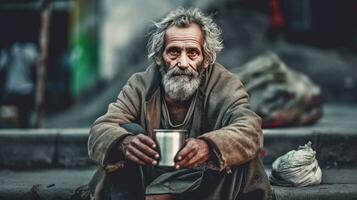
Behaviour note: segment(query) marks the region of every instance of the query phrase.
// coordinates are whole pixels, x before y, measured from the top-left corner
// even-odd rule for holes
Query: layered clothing
[[[200,179],[192,191],[199,190],[200,185],[205,184],[202,179],[206,179],[205,172],[210,171],[220,177],[231,176],[228,174],[237,174],[232,180],[239,183],[237,188],[231,191],[248,194],[254,191],[261,190],[263,200],[271,198],[270,188],[263,168],[258,156],[262,143],[261,119],[250,108],[247,94],[240,80],[221,65],[216,63],[205,69],[200,86],[195,96],[194,106],[190,123],[189,137],[201,138],[209,144],[212,152],[210,160],[204,167],[199,176],[191,180],[188,184]],[[116,147],[121,140],[128,135],[134,134],[123,127],[123,125],[131,123],[139,124],[145,131],[148,136],[152,137],[154,129],[162,128],[163,122],[162,109],[164,93],[161,84],[161,74],[157,65],[150,65],[146,71],[134,74],[123,88],[118,97],[116,102],[110,104],[107,113],[97,119],[91,128],[88,144],[89,156],[100,164],[107,172],[120,171],[125,165],[125,156],[119,156]],[[172,176],[161,178],[164,182],[174,180],[179,171]],[[220,188],[228,188],[223,184]]]

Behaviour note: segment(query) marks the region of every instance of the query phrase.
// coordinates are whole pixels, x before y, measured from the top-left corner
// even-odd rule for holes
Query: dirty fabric
[[[197,189],[202,175],[202,169],[190,170],[184,169],[176,170],[172,167],[166,167],[156,166],[151,168],[152,172],[149,174],[152,176],[147,178],[154,181],[146,187],[146,194],[168,194],[166,193],[174,194],[178,194]],[[181,124],[173,124],[170,118],[169,112],[165,101],[161,98],[162,105],[160,125],[160,129],[176,129],[191,130],[193,112],[196,105],[197,93],[193,99],[189,108],[186,116],[184,120]],[[189,137],[197,137],[197,135],[192,135]],[[188,138],[188,135],[185,136]]]
[[[256,158],[240,166],[232,168],[230,172],[221,172],[205,168],[201,169],[191,170],[186,169],[177,171],[168,176],[163,176],[154,181],[149,184],[159,191],[146,189],[146,194],[164,194],[165,191],[174,195],[177,199],[188,200],[215,200],[219,199],[232,200],[238,199],[242,200],[261,199],[272,199],[272,193],[269,189],[264,169],[259,158]],[[129,162],[123,169],[112,173],[105,173],[104,170],[96,172],[97,178],[106,176],[104,185],[108,185],[111,191],[102,191],[101,194],[108,194],[113,199],[124,199],[131,200],[144,199],[143,193],[140,188],[145,187],[144,180],[148,176],[140,176],[140,170],[146,167],[140,167]],[[109,199],[106,197],[97,197],[96,200],[103,200]],[[165,184],[160,184],[165,181]]]
[[[214,153],[203,172],[197,171],[191,171],[187,173],[179,170],[157,178],[151,182],[153,186],[157,183],[161,185],[172,185],[164,188],[156,187],[149,187],[148,193],[172,193],[176,191],[186,191],[181,195],[199,191],[205,178],[206,170],[222,178],[210,180],[208,186],[215,182],[223,185],[214,185],[220,195],[227,195],[236,194],[241,191],[245,195],[260,195],[260,199],[271,199],[271,190],[266,175],[258,157],[258,153],[262,145],[261,119],[250,108],[247,94],[239,79],[219,64],[213,64],[205,70],[201,84],[197,92],[197,98],[192,115],[192,121],[190,125],[190,135],[207,141]],[[158,70],[158,66],[152,65],[144,72],[134,74],[123,88],[116,101],[110,104],[107,113],[96,120],[91,128],[88,145],[89,156],[104,167],[110,164],[110,152],[122,138],[133,133],[122,126],[129,123],[137,123],[146,131],[147,136],[152,136],[152,130],[162,128],[162,106],[161,75]],[[244,186],[240,191],[240,181],[235,182],[233,177],[242,178],[242,171],[235,173],[234,169],[246,165],[248,169],[246,175]],[[232,177],[228,171],[238,175]],[[124,158],[120,158],[117,162],[122,162]],[[235,199],[229,197],[217,199]],[[151,169],[143,171],[151,173]],[[118,173],[124,169],[118,168]],[[211,199],[207,197],[198,199]],[[206,191],[216,191],[212,189]],[[232,192],[228,192],[232,188]]]
[[[235,69],[235,72],[245,85],[250,97],[250,102],[253,110],[263,118],[263,127],[268,128],[287,126],[306,125],[316,123],[322,116],[322,108],[323,102],[320,88],[304,74],[294,70],[288,66],[274,53],[268,53],[254,59],[243,66]]]
[[[250,108],[248,99],[248,95],[239,79],[219,64],[213,64],[204,71],[204,75],[201,86],[198,90],[197,102],[201,102],[199,107],[195,107],[191,131],[196,133],[201,138],[211,143],[215,150],[219,154],[218,161],[214,167],[219,170],[224,170],[232,166],[236,166],[244,163],[256,157],[262,144],[261,118],[254,113]],[[91,128],[89,137],[88,146],[89,156],[103,166],[107,165],[108,154],[115,144],[123,138],[131,133],[121,127],[122,124],[131,123],[137,123],[144,128],[149,136],[152,136],[152,130],[160,128],[161,111],[162,104],[161,103],[162,92],[160,91],[161,79],[161,75],[156,65],[152,65],[144,72],[134,74],[123,88],[118,97],[116,102],[110,104],[107,113],[96,120]],[[236,145],[238,141],[240,145]]]

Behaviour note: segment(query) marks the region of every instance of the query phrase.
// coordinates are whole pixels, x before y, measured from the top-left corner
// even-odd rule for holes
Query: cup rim
[[[187,132],[187,130],[181,129],[153,129],[153,132]]]

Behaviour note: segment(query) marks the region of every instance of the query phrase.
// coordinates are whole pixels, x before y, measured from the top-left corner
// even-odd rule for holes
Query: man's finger
[[[128,151],[125,153],[126,158],[134,162],[135,163],[139,164],[140,165],[144,165],[146,164],[133,155]]]
[[[183,158],[182,159],[182,160],[176,163],[177,166],[178,164],[180,168],[182,168],[186,167],[189,162],[197,153],[196,151],[192,151]]]
[[[190,140],[188,140],[182,150],[176,155],[175,159],[178,161],[179,161],[185,158],[190,152],[195,151],[197,154],[198,147],[195,143]]]
[[[195,157],[188,162],[187,164],[187,168],[194,168],[202,165],[209,157],[209,155],[206,155],[202,157]]]
[[[157,161],[149,157],[142,152],[136,148],[132,146],[129,146],[127,151],[129,152],[141,161],[147,164],[148,165],[156,165],[157,163]]]
[[[138,135],[139,140],[152,148],[156,148],[156,143],[149,137],[145,135],[141,134]]]
[[[140,141],[139,139],[140,142],[133,142],[132,145],[151,158],[157,159],[159,158],[159,154],[156,151],[146,144],[141,142],[141,139]]]

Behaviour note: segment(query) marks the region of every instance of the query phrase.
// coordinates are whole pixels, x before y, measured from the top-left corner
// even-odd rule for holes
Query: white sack
[[[317,185],[321,183],[322,175],[321,170],[315,157],[316,153],[311,147],[311,142],[309,142],[303,146],[299,146],[298,150],[293,150],[278,158],[274,161],[272,165],[272,169],[271,173],[269,177],[271,184],[275,185],[286,186],[290,186],[301,187],[311,185]]]

